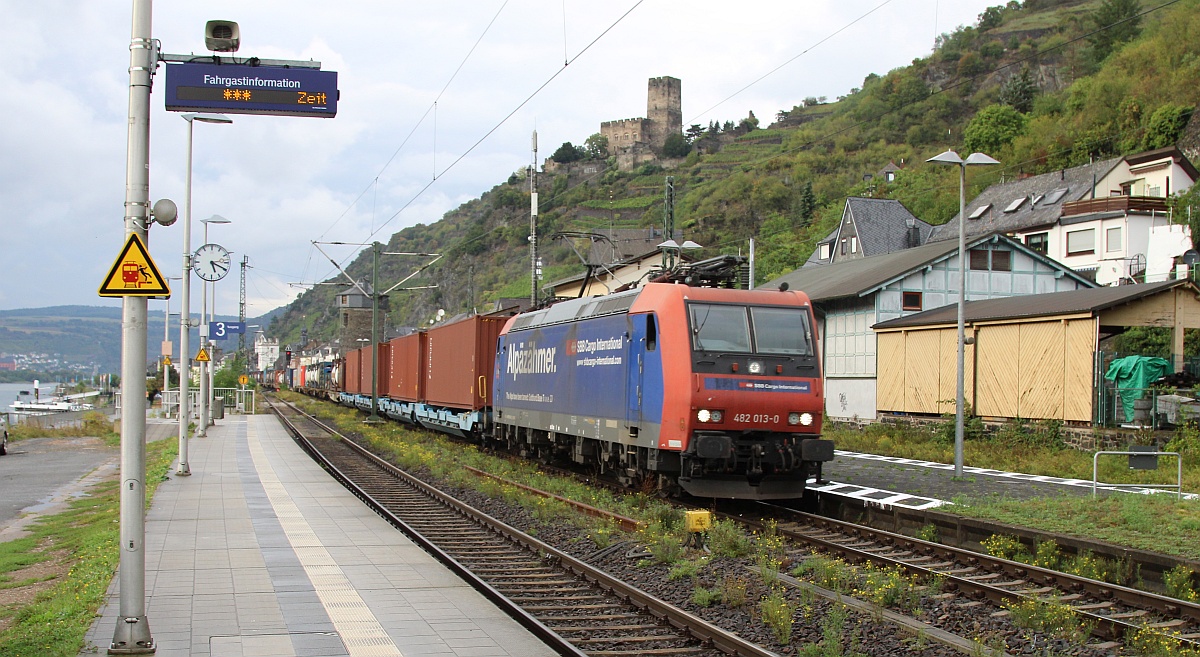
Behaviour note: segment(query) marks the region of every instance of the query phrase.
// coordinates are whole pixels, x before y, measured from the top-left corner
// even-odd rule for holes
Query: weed
[[[1010,613],[1015,624],[1029,631],[1052,635],[1076,643],[1083,643],[1091,634],[1091,623],[1082,619],[1070,606],[1054,599],[1046,600],[1027,598],[1009,602],[1003,605]]]
[[[699,607],[706,608],[711,606],[722,599],[722,591],[720,587],[709,589],[697,584],[691,597],[691,601]]]
[[[726,575],[722,581],[721,590],[721,596],[723,601],[727,606],[735,608],[740,607],[745,604],[748,598],[747,587],[747,581],[743,578],[730,575]]]
[[[790,642],[795,613],[797,608],[796,604],[789,601],[778,588],[773,590],[761,599],[759,607],[763,622],[772,632],[779,643],[785,646]]]
[[[1163,581],[1166,594],[1177,599],[1193,602],[1200,602],[1200,596],[1193,586],[1192,577],[1194,572],[1185,564],[1181,564],[1163,573]]]
[[[686,578],[695,578],[699,573],[703,565],[703,560],[691,560],[685,559],[674,563],[668,571],[668,581],[674,581]]]
[[[615,523],[604,521],[594,521],[591,525],[587,533],[589,537],[598,549],[602,549],[608,547],[614,543],[613,538],[618,533],[619,529]]]
[[[1079,576],[1100,581],[1109,581],[1116,582],[1118,569],[1113,561],[1101,557],[1097,557],[1089,550],[1085,550],[1076,556],[1064,559],[1060,563],[1060,570]]]
[[[1136,654],[1142,657],[1196,657],[1200,655],[1200,651],[1181,647],[1179,634],[1146,627],[1142,627],[1125,638],[1126,647]]]
[[[793,575],[799,577],[808,577],[819,586],[840,593],[847,593],[851,591],[854,578],[852,570],[847,563],[840,559],[814,554],[807,558],[792,571]]]
[[[1059,547],[1056,542],[1052,541],[1039,541],[1036,545],[1036,549],[1031,564],[1032,565],[1048,569],[1057,569],[1060,560]]]
[[[933,524],[929,524],[920,528],[915,534],[915,538],[930,542],[939,542],[940,540],[938,527]]]
[[[1027,562],[1029,558],[1029,552],[1017,537],[995,534],[981,542],[986,553],[992,556],[1014,561]]]
[[[887,567],[881,568],[869,563],[862,569],[864,575],[861,594],[879,607],[887,607],[900,608],[906,611],[915,610],[919,604],[920,598],[915,581],[907,575],[900,566]]]
[[[642,541],[655,563],[663,564],[677,562],[684,558],[686,551],[682,538],[677,531],[672,531],[659,522],[654,522],[639,531]]]
[[[779,569],[786,556],[784,547],[785,539],[778,531],[778,524],[772,520],[765,523],[763,530],[754,536],[754,560],[756,567],[765,585],[771,586],[778,581]]]
[[[740,558],[749,555],[753,548],[753,542],[737,522],[724,520],[715,520],[708,532],[708,546],[714,555],[732,558]]]

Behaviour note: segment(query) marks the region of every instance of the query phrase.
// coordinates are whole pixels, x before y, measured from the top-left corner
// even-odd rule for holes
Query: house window
[[[819,245],[818,258],[821,260],[829,260],[831,253],[831,247],[830,243],[826,242]]]
[[[885,173],[885,178],[887,182],[893,182],[895,179],[895,172],[891,171],[889,171]]]
[[[857,236],[852,236],[848,239],[850,239],[850,253],[857,253]]]
[[[1122,240],[1121,227],[1114,227],[1106,229],[1106,252],[1118,252],[1122,250]]]
[[[1067,256],[1095,254],[1095,229],[1089,229],[1067,232],[1066,239]]]
[[[902,293],[902,309],[906,311],[918,311],[922,310],[922,292],[914,292],[906,291]]]
[[[1011,252],[1007,251],[982,249],[972,249],[969,254],[970,260],[970,269],[980,271],[1011,271]]]
[[[1048,233],[1044,232],[1034,234],[1026,235],[1024,239],[1025,245],[1031,250],[1044,254],[1048,253]]]
[[[843,256],[847,254],[847,239],[843,238],[840,243],[840,252]]]

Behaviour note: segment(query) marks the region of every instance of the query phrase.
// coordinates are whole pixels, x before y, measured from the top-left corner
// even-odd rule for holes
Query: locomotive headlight
[[[797,412],[791,412],[788,416],[788,425],[798,425],[801,420],[801,414]]]
[[[697,420],[702,423],[720,423],[724,417],[722,411],[718,410],[702,409],[697,412]]]
[[[804,426],[808,426],[812,424],[814,419],[812,414],[805,412],[800,415],[800,423]]]
[[[751,374],[763,374],[763,363],[759,361],[755,361],[751,360],[748,365],[748,372]]]

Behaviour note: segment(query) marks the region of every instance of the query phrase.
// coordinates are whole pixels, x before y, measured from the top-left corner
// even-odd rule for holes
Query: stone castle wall
[[[602,122],[600,134],[608,139],[608,154],[617,157],[619,169],[628,170],[640,163],[651,161],[660,153],[669,134],[682,134],[681,81],[674,77],[665,76],[648,79],[647,117]]]

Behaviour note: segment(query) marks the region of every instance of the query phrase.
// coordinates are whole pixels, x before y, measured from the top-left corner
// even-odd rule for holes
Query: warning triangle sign
[[[199,352],[195,358],[196,362],[210,362],[210,358],[206,349],[202,347]]]
[[[169,298],[170,294],[166,278],[161,275],[143,243],[136,233],[131,233],[123,248],[98,291],[99,296],[106,297],[140,296],[144,297]]]

